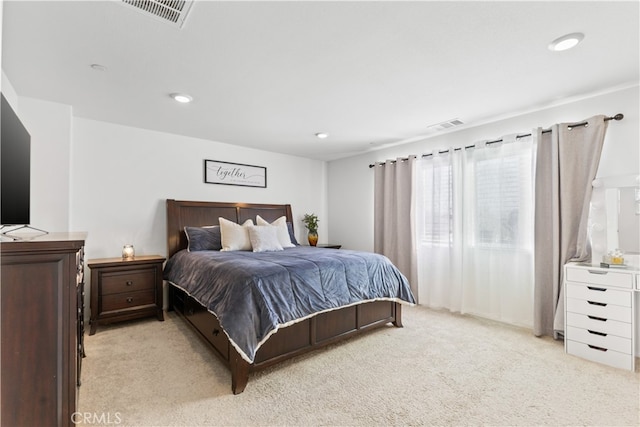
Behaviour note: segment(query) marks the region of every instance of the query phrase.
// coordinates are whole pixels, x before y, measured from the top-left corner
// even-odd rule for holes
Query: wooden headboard
[[[167,199],[167,233],[168,257],[187,247],[187,240],[184,231],[185,226],[196,226],[219,225],[219,216],[240,224],[248,219],[252,219],[255,225],[256,216],[260,215],[265,220],[271,222],[282,216],[286,217],[288,222],[293,223],[291,207],[289,204],[282,205],[274,204],[259,204],[216,202],[194,201],[182,201]]]

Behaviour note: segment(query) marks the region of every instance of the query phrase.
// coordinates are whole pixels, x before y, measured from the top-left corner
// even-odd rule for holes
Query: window
[[[419,220],[421,228],[421,243],[430,246],[451,246],[453,237],[452,218],[453,214],[452,191],[452,172],[450,163],[435,159],[423,162],[419,175],[420,181],[419,185],[421,197],[419,201],[421,210],[424,214]]]
[[[527,152],[521,152],[501,157],[490,158],[491,149],[487,149],[487,158],[476,160],[474,167],[475,204],[473,217],[475,233],[473,237],[477,246],[495,248],[516,248],[523,247],[527,242],[527,232],[530,215],[528,208],[532,203],[524,198],[531,198],[531,155]]]
[[[454,176],[450,155],[441,155],[425,159],[419,163],[418,180],[417,211],[421,213],[417,220],[418,234],[421,244],[433,247],[449,247],[453,245],[454,237],[454,214],[466,224],[464,234],[467,244],[481,248],[510,249],[527,247],[530,243],[532,190],[532,150],[523,148],[521,144],[507,144],[507,146],[478,149],[459,155],[459,161],[466,172]],[[455,191],[460,192],[455,201],[453,196]],[[455,233],[463,233],[460,227]],[[461,206],[453,206],[457,202]]]
[[[451,150],[447,153],[423,158],[416,162],[415,203],[415,223],[418,269],[418,291],[420,304],[525,325],[532,325],[533,313],[533,179],[535,148],[533,137],[518,137],[509,135],[503,143],[482,143],[477,146]]]

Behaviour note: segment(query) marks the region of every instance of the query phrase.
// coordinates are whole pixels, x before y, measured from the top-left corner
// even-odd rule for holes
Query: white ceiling
[[[639,82],[639,3],[603,1],[573,2],[451,2],[241,2],[197,1],[181,30],[142,14],[114,0],[57,2],[4,1],[2,68],[18,94],[71,105],[76,116],[324,160],[329,160],[429,135],[428,126],[458,117],[468,126],[518,112],[541,108],[570,98]],[[551,40],[571,32],[585,32],[585,40],[573,50],[553,53],[546,48]],[[191,105],[176,104],[167,94],[184,91],[195,98]],[[89,64],[106,65],[107,71],[94,71]],[[320,141],[313,134],[326,131],[330,137]]]

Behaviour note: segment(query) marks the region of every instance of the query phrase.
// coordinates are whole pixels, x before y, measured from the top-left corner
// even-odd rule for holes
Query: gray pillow
[[[214,250],[218,251],[222,249],[220,226],[193,227],[185,226],[184,228],[188,243],[187,251],[195,251]]]

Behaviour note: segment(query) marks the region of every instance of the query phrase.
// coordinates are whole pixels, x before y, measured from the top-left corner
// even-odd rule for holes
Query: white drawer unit
[[[635,367],[634,349],[635,345],[635,319],[634,292],[637,288],[638,271],[630,269],[610,269],[578,264],[567,264],[565,268],[565,351],[570,354],[604,364],[633,371]]]

